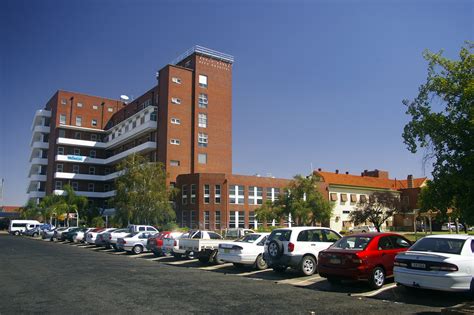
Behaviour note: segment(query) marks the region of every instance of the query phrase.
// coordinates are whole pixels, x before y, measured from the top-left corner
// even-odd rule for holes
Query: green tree
[[[118,170],[122,175],[115,180],[117,193],[114,202],[118,217],[124,225],[129,223],[162,225],[175,221],[175,213],[172,207],[171,201],[175,191],[166,187],[167,175],[161,163],[148,162],[143,156],[133,154],[121,162],[118,166]]]
[[[356,225],[364,224],[368,222],[372,223],[379,232],[383,224],[397,212],[402,212],[403,208],[402,208],[399,196],[396,193],[380,191],[381,192],[375,192],[369,196],[368,200],[362,201],[357,204],[355,210],[350,213],[350,220]]]
[[[455,208],[461,213],[468,223],[474,224],[474,57],[472,51],[474,47],[473,42],[468,42],[460,49],[459,60],[451,60],[442,56],[442,52],[436,53],[425,51],[423,55],[428,62],[428,72],[427,81],[419,87],[419,94],[413,101],[406,100],[402,102],[408,107],[406,112],[412,119],[404,128],[403,136],[405,144],[412,153],[416,153],[421,148],[425,150],[424,160],[433,162],[432,183],[430,189],[436,192],[436,197],[431,200],[432,206],[444,212],[449,208]]]
[[[24,207],[20,208],[20,215],[22,219],[28,219],[37,220],[42,218],[42,210],[40,206],[32,199],[30,199]]]

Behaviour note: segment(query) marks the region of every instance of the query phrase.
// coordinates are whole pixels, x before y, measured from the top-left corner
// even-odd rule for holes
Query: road
[[[462,301],[462,297],[421,292],[418,297],[406,293],[403,289],[389,283],[381,292],[370,292],[364,284],[356,283],[344,284],[334,287],[318,276],[302,277],[290,271],[284,275],[278,275],[269,270],[260,272],[249,269],[237,270],[228,265],[214,266],[202,266],[194,261],[177,261],[171,258],[156,258],[147,253],[135,256],[98,248],[49,242],[23,237],[0,235],[0,314],[47,313],[75,314],[120,313],[139,313],[148,312],[170,314],[208,313],[213,314],[271,313],[324,314],[373,314],[377,313],[420,314],[440,313],[441,307],[456,305]]]

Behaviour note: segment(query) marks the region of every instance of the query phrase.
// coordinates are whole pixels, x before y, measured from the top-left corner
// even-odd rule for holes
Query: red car
[[[383,286],[387,277],[393,276],[394,259],[397,254],[405,251],[411,246],[411,242],[402,236],[394,233],[363,233],[345,236],[339,240],[327,249],[319,253],[318,264],[318,270],[321,277],[327,278],[329,282],[336,283],[343,279],[362,280],[368,281],[370,285],[373,289],[377,289]]]
[[[183,234],[179,232],[162,231],[148,238],[147,245],[147,249],[153,252],[155,256],[159,257],[163,255],[162,247],[163,245],[163,239],[166,238],[174,238],[175,233],[176,234]]]

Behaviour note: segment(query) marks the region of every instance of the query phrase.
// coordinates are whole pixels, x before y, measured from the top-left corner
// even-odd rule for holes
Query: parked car
[[[53,241],[53,238],[56,227],[55,229],[54,227],[50,229],[46,229],[41,231],[41,235],[42,239],[48,239],[52,241]]]
[[[129,234],[130,234],[130,232],[128,228],[124,228],[122,229],[116,229],[116,230],[103,233],[103,238],[105,242],[105,246],[108,250],[112,247],[117,250],[116,244],[118,238],[122,238]]]
[[[319,252],[327,248],[342,237],[340,234],[328,228],[322,227],[294,227],[290,228],[282,228],[273,230],[269,236],[265,244],[264,259],[270,268],[277,272],[283,272],[289,267],[299,270],[302,274],[308,276],[314,274],[317,270],[317,259]]]
[[[118,238],[117,243],[117,248],[120,250],[124,250],[131,253],[135,254],[139,254],[148,251],[146,247],[147,242],[149,237],[155,233],[153,232],[133,232],[122,238]]]
[[[402,236],[394,233],[362,233],[343,237],[333,245],[327,249],[320,252],[318,258],[318,271],[321,277],[327,278],[330,283],[338,282],[342,279],[362,280],[368,281],[370,286],[375,289],[382,287],[387,277],[392,277],[394,264],[395,255],[406,250],[411,246],[411,242]]]
[[[35,224],[34,223],[34,227],[26,230],[23,234],[28,236],[35,237],[39,236],[42,234],[43,230],[49,230],[54,228],[54,226],[49,224],[42,224],[38,226]]]
[[[156,233],[160,232],[154,227],[149,225],[129,225],[127,228],[129,229],[130,233],[139,232],[149,232]]]
[[[361,226],[356,226],[349,229],[350,233],[366,233],[377,232],[377,228],[376,230],[375,226],[363,225]]]
[[[105,228],[94,228],[85,234],[85,243],[89,244],[90,245],[95,245],[95,239],[97,236],[97,234],[105,230]]]
[[[85,242],[85,238],[86,234],[94,229],[95,228],[84,228],[84,230],[80,230],[75,232],[72,236],[72,242],[77,243],[83,243]]]
[[[171,236],[163,239],[163,243],[162,250],[165,255],[169,254],[174,256],[176,258],[182,258],[185,254],[185,250],[180,250],[179,247],[179,243],[181,239],[184,239],[189,238],[189,232],[181,234],[175,237]]]
[[[66,231],[61,233],[60,237],[58,239],[61,241],[71,241],[72,243],[72,235],[76,233],[78,231],[82,229],[83,228],[77,227],[73,227]]]
[[[229,228],[224,231],[223,236],[226,239],[239,239],[247,235],[248,234],[255,233],[254,231],[250,229],[240,228]]]
[[[394,273],[396,283],[407,287],[422,288],[444,291],[471,291],[474,295],[474,237],[469,235],[431,235],[418,240],[407,252],[396,255]]]
[[[218,259],[227,262],[233,263],[235,267],[240,267],[244,265],[250,265],[259,270],[267,269],[268,268],[267,264],[263,258],[264,249],[264,245],[270,233],[251,233],[231,243],[223,243],[218,246]]]
[[[53,235],[53,239],[58,240],[62,240],[62,234],[67,232],[76,227],[62,227],[64,228],[60,228],[56,229]]]
[[[163,240],[166,238],[175,238],[178,236],[184,234],[181,232],[174,232],[167,231],[163,232],[160,232],[151,236],[148,240],[146,245],[147,249],[153,252],[156,257],[158,257],[164,255],[163,248]]]
[[[222,243],[226,242],[221,235],[215,232],[211,231],[200,230],[189,234],[189,238],[184,238],[180,239],[179,246],[179,251],[184,251],[186,255],[190,258],[196,257],[202,263],[215,263],[217,264],[222,262],[217,258],[218,246]]]
[[[9,234],[15,235],[19,235],[26,231],[27,229],[31,229],[37,226],[39,226],[42,224],[38,221],[34,220],[11,220],[10,223],[8,230]]]
[[[451,231],[451,232],[456,230],[456,223],[443,223],[441,227],[441,231]],[[458,226],[458,230],[460,231],[464,231],[464,227],[463,225],[459,223]]]
[[[106,246],[107,244],[106,238],[108,235],[106,237],[105,232],[106,233],[112,232],[118,229],[114,228],[108,228],[101,232],[97,234],[97,235],[94,242],[96,246]]]
[[[83,233],[89,229],[90,228],[82,227],[78,227],[80,228],[72,229],[69,231],[62,234],[62,237],[66,238],[64,239],[70,242],[77,242],[77,237],[78,233]]]

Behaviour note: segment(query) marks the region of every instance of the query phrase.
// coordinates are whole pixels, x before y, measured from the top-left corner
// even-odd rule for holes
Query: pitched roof
[[[362,176],[346,174],[339,174],[328,172],[319,171],[315,171],[314,174],[323,178],[324,182],[330,185],[336,185],[351,186],[372,188],[394,190],[402,189],[407,188],[407,180],[396,180],[384,178],[375,177],[367,176]],[[425,182],[426,178],[418,178],[414,179],[414,188],[419,187]]]
[[[0,211],[7,212],[19,212],[19,208],[21,208],[21,206],[2,206],[1,208],[0,206]]]

